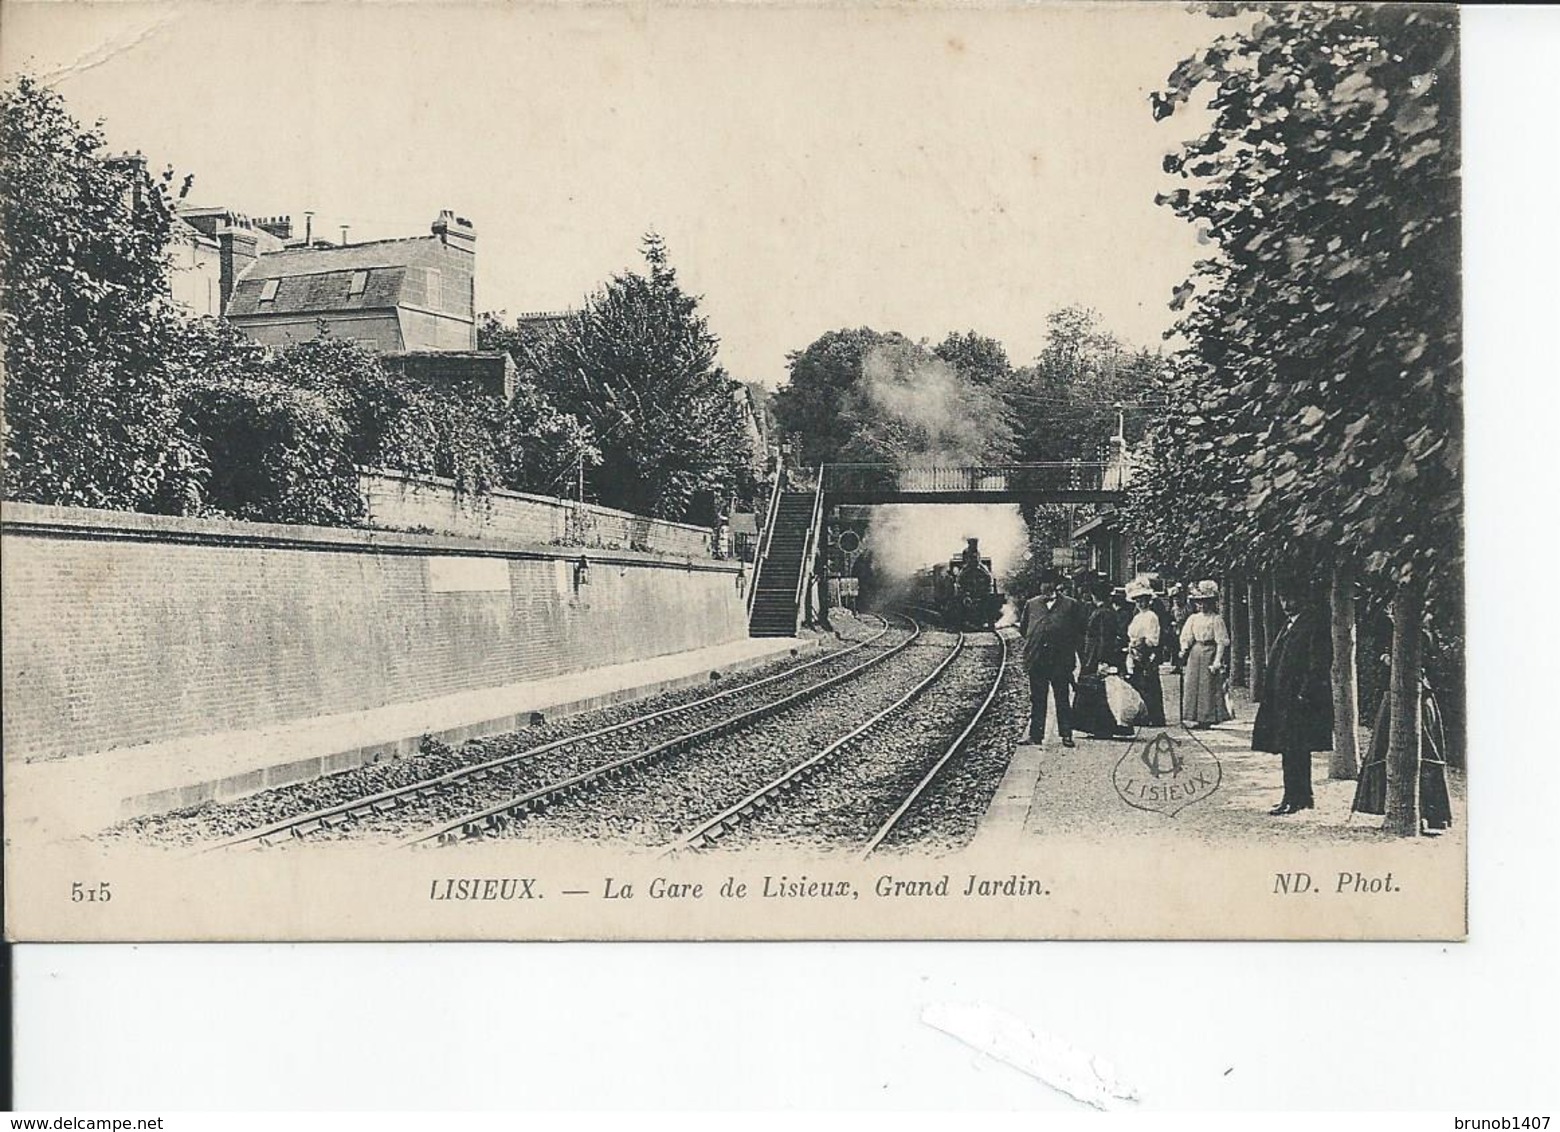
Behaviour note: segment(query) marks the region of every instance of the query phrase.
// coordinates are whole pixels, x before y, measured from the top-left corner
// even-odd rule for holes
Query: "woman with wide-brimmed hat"
[[[1161,620],[1152,606],[1154,592],[1151,582],[1147,577],[1140,575],[1126,586],[1126,597],[1135,604],[1136,612],[1127,628],[1129,681],[1142,697],[1146,706],[1146,716],[1138,722],[1150,727],[1163,727],[1166,723],[1162,690],[1159,673],[1159,655],[1162,632]]]
[[[1228,628],[1217,611],[1219,588],[1215,581],[1205,580],[1195,584],[1188,595],[1195,611],[1184,622],[1180,636],[1181,659],[1184,670],[1182,693],[1182,721],[1195,727],[1208,727],[1231,719],[1225,685],[1226,662],[1231,644]]]

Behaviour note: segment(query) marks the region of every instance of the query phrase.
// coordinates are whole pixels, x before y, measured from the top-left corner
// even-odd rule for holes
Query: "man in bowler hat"
[[[1252,738],[1252,750],[1281,754],[1284,793],[1280,803],[1269,812],[1274,817],[1314,808],[1312,777],[1312,752],[1332,749],[1333,723],[1330,677],[1332,657],[1330,624],[1296,584],[1281,586],[1278,596],[1286,622],[1269,651]]]
[[[1043,741],[1047,711],[1047,688],[1055,695],[1058,729],[1063,747],[1073,748],[1071,697],[1074,671],[1083,646],[1088,614],[1083,604],[1058,591],[1058,578],[1052,575],[1041,581],[1036,595],[1026,602],[1020,619],[1019,628],[1024,640],[1023,654],[1031,691],[1030,741],[1037,744]]]

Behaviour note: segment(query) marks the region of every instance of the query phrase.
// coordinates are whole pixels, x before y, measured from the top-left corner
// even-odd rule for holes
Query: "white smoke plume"
[[[993,571],[998,580],[1021,563],[1028,550],[1028,531],[1016,504],[885,504],[874,509],[867,536],[873,555],[873,566],[882,580],[905,579],[918,570],[956,557],[964,550],[966,538],[979,538],[982,555],[992,558]]]
[[[853,394],[863,402],[861,416],[867,421],[857,439],[857,446],[906,466],[965,465],[993,460],[993,452],[1006,444],[1008,433],[995,398],[987,389],[971,384],[947,363],[916,346],[878,346],[867,353]]]
[[[878,347],[867,353],[855,392],[862,424],[853,443],[853,459],[888,460],[906,468],[934,466],[959,467],[1001,461],[1011,437],[996,397],[989,389],[970,383],[953,367],[920,347],[906,343]],[[1017,566],[1029,552],[1028,532],[1016,504],[893,504],[876,507],[867,533],[879,582],[891,591],[917,571],[960,555],[968,538],[979,538],[982,555],[990,557],[998,580]]]

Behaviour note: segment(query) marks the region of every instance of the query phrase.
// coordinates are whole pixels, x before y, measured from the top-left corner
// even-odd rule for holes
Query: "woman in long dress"
[[[1106,674],[1121,672],[1124,666],[1125,638],[1110,602],[1111,588],[1108,582],[1101,580],[1091,585],[1089,594],[1095,602],[1086,628],[1073,714],[1074,727],[1096,738],[1131,737],[1134,728],[1118,723],[1108,704],[1103,679]]]
[[[1152,607],[1153,591],[1148,580],[1139,578],[1127,586],[1126,595],[1136,606],[1136,612],[1127,627],[1129,681],[1142,697],[1146,706],[1146,716],[1139,722],[1148,727],[1164,727],[1166,723],[1158,660],[1161,637],[1161,620]]]
[[[1181,659],[1184,670],[1182,694],[1182,721],[1194,727],[1205,728],[1232,719],[1223,682],[1231,640],[1227,626],[1217,612],[1218,586],[1214,581],[1201,581],[1193,587],[1190,597],[1195,610],[1184,622],[1180,636]]]

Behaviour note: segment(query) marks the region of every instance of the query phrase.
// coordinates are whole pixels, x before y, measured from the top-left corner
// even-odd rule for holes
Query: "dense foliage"
[[[525,383],[518,389],[504,416],[500,450],[505,483],[515,489],[563,496],[576,489],[577,479],[602,463],[602,455],[590,427],[573,414],[562,411],[535,384]]]
[[[270,366],[283,382],[323,395],[344,419],[350,457],[357,464],[450,478],[463,493],[482,494],[499,485],[500,473],[499,438],[504,407],[499,398],[472,388],[439,388],[386,370],[375,353],[354,342],[330,337],[323,323],[316,338],[288,346],[274,355]]]
[[[1106,328],[1098,312],[1083,306],[1066,306],[1048,315],[1046,343],[1033,364],[1014,371],[999,385],[1016,427],[1019,457],[1025,461],[1040,462],[1075,459],[1092,461],[1103,458],[1119,424],[1124,423],[1128,439],[1136,439],[1158,415],[1151,394],[1162,359],[1146,349],[1133,349]]]
[[[698,299],[681,289],[662,240],[653,234],[644,239],[645,272],[616,275],[560,327],[537,337],[487,323],[485,344],[509,346],[535,393],[511,415],[508,436],[522,447],[507,464],[529,489],[555,492],[579,473],[582,457],[589,492],[606,505],[665,518],[709,523],[733,495],[751,492],[756,455],[744,426],[741,389],[715,360],[719,342],[698,310]]]
[[[181,428],[177,376],[173,370],[181,327],[167,296],[165,250],[169,229],[171,172],[154,181],[139,159],[109,159],[99,130],[79,127],[54,92],[25,76],[0,95],[0,332],[4,345],[4,491],[8,498],[44,503],[141,510],[182,509],[190,499],[205,458]]]
[[[973,332],[951,333],[931,351],[898,333],[861,328],[830,331],[790,357],[790,381],[775,395],[775,415],[805,464],[858,460],[912,463],[1087,460],[1103,458],[1123,412],[1129,438],[1139,436],[1160,412],[1151,394],[1163,361],[1157,354],[1129,347],[1104,328],[1098,313],[1083,307],[1064,307],[1048,316],[1046,346],[1032,364],[1015,369],[1000,341]]]
[[[208,510],[252,521],[351,525],[362,520],[364,509],[355,465],[348,453],[350,439],[343,418],[325,395],[293,385],[262,372],[195,382],[185,390],[184,401],[188,424],[197,433],[210,459],[210,473],[203,489]]]
[[[789,355],[789,381],[773,397],[774,414],[804,466],[828,463],[961,464],[1003,461],[1012,458],[1012,438],[1006,407],[993,386],[1007,370],[1006,355],[999,343],[973,334],[951,335],[934,352],[898,333],[857,328],[829,331],[802,350]]]
[[[201,510],[253,520],[348,525],[363,519],[357,467],[377,467],[450,478],[462,490],[479,495],[494,486],[498,479],[500,405],[497,399],[470,389],[436,389],[385,369],[376,355],[358,343],[331,338],[321,326],[320,337],[271,351],[248,340],[224,323],[202,318],[185,327],[180,355],[182,426],[207,455],[200,493]]]
[[[1210,9],[1237,27],[1177,67],[1152,107],[1163,118],[1210,89],[1211,127],[1164,161],[1187,184],[1159,197],[1217,249],[1176,292],[1172,306],[1187,310],[1178,328],[1188,343],[1165,393],[1173,414],[1151,437],[1127,514],[1140,547],[1185,562],[1331,578],[1334,614],[1350,605],[1357,577],[1369,605],[1389,612],[1390,653],[1386,828],[1402,836],[1418,833],[1421,690],[1429,639],[1430,669],[1454,699],[1461,683],[1462,519],[1460,232],[1457,9],[1449,6],[1220,4]],[[1353,686],[1347,674],[1334,671],[1335,701]],[[1190,518],[1174,504],[1194,502]]]
[[[933,350],[935,356],[947,363],[972,383],[989,387],[999,386],[1013,371],[1005,346],[995,339],[970,330],[963,333],[951,332]]]
[[[264,349],[217,320],[188,318],[169,298],[167,249],[173,222],[172,173],[150,178],[143,159],[107,156],[100,131],[80,128],[54,92],[25,77],[0,95],[0,323],[5,345],[4,491],[7,498],[43,503],[329,524],[353,523],[363,516],[355,464],[374,465],[453,478],[461,489],[482,493],[499,481],[502,404],[472,390],[439,390],[387,372],[377,357],[361,346],[325,336],[278,351]]]
[[[1190,344],[1166,393],[1173,413],[1151,439],[1149,474],[1140,476],[1131,518],[1143,544],[1212,561],[1262,563],[1301,558],[1326,566],[1345,556],[1374,578],[1434,584],[1456,574],[1461,548],[1459,221],[1456,11],[1448,7],[1306,4],[1247,11],[1224,5],[1217,14],[1242,17],[1243,24],[1179,66],[1153,106],[1161,118],[1210,88],[1213,126],[1165,163],[1188,184],[1159,199],[1200,229],[1218,250],[1176,294],[1186,313],[1178,328]],[[1176,499],[1199,501],[1190,529],[1168,505]]]

